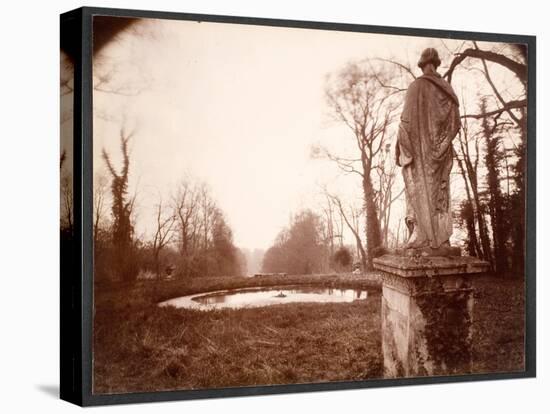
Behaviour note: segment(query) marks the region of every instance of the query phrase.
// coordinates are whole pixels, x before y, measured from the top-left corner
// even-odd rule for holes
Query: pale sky
[[[310,159],[311,146],[319,143],[344,152],[351,141],[346,130],[329,122],[324,97],[326,75],[342,68],[347,62],[372,57],[391,58],[406,61],[419,73],[415,63],[424,47],[436,47],[442,55],[448,53],[439,39],[421,38],[327,31],[149,19],[107,46],[94,64],[94,82],[107,73],[110,77],[109,83],[99,87],[118,90],[116,94],[99,91],[94,92],[94,168],[96,172],[104,168],[101,151],[105,147],[119,166],[119,133],[121,126],[132,130],[130,192],[138,191],[137,233],[149,235],[153,228],[153,208],[160,192],[166,200],[181,178],[188,174],[207,183],[233,230],[236,246],[248,248],[269,248],[280,229],[287,225],[291,215],[302,208],[317,208],[321,184],[325,184],[348,200],[362,199],[355,177],[344,176],[328,161]],[[461,41],[446,41],[447,47],[459,48]],[[398,205],[393,219],[400,219]]]

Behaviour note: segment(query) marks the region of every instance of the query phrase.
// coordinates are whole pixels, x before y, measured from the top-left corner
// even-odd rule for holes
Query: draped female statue
[[[430,247],[435,249],[449,245],[449,239],[452,233],[452,224],[449,180],[453,161],[453,151],[452,142],[460,128],[459,102],[450,84],[437,73],[437,69],[441,62],[436,50],[428,47],[421,55],[418,65],[424,73],[410,85],[407,91],[397,138],[396,153],[397,164],[402,167],[407,205],[406,223],[409,230],[409,237],[406,248]]]

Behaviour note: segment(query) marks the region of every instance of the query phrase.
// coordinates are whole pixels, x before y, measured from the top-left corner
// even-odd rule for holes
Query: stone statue
[[[458,100],[450,85],[435,71],[441,63],[436,50],[429,48],[423,52],[418,63],[424,73],[408,87],[397,138],[396,157],[404,178],[407,204],[406,223],[410,232],[406,245],[373,259],[373,265],[382,275],[381,329],[384,376],[388,378],[459,374],[472,372],[473,351],[474,277],[488,272],[489,263],[470,256],[462,256],[459,247],[451,247],[449,241],[452,231],[449,179],[453,160],[452,142],[460,128],[459,105]],[[449,352],[448,346],[441,346],[441,338],[452,338],[449,342],[457,352]]]
[[[452,233],[452,224],[449,181],[453,160],[453,152],[452,141],[459,131],[460,123],[458,99],[451,86],[436,71],[441,62],[436,50],[430,47],[422,52],[418,65],[424,73],[410,85],[407,91],[397,138],[396,153],[396,164],[401,166],[405,187],[407,207],[406,224],[409,230],[409,238],[405,248],[427,248],[438,249],[449,245],[449,239]]]

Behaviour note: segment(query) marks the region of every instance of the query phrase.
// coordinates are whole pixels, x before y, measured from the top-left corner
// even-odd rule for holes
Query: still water
[[[366,299],[368,294],[366,290],[350,289],[345,289],[299,286],[301,287],[257,288],[226,291],[218,291],[187,296],[171,299],[160,304],[162,306],[174,306],[180,308],[200,309],[207,310],[211,309],[228,308],[260,307],[265,306],[301,302],[320,302],[324,303],[347,302]]]

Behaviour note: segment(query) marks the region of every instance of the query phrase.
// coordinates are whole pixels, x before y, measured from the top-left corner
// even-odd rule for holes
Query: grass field
[[[520,371],[524,370],[525,295],[523,278],[511,277],[500,278],[493,276],[487,276],[478,278],[475,283],[474,332],[473,341],[474,347],[473,352],[474,372],[480,373]]]
[[[142,282],[134,286],[97,286],[95,294],[94,343],[94,393],[111,393],[293,383],[301,383],[380,378],[383,372],[380,327],[380,287],[375,277],[334,275],[249,278],[201,278],[182,281]],[[497,280],[488,277],[477,280],[476,305],[474,319],[474,371],[489,372],[519,370],[523,368],[523,293],[521,280],[512,279]],[[248,309],[225,309],[206,312],[157,306],[158,302],[170,298],[199,292],[255,286],[275,286],[281,284],[302,284],[369,289],[369,299],[350,303],[316,304],[290,304]]]

